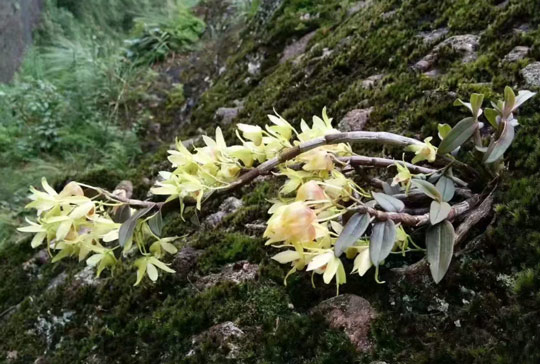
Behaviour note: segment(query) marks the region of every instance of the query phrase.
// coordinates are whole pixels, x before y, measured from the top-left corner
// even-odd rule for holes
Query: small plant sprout
[[[57,260],[71,255],[98,267],[98,274],[105,268],[114,267],[121,256],[137,250],[141,256],[133,263],[137,270],[136,285],[146,275],[154,282],[161,272],[174,272],[161,260],[177,251],[173,238],[162,237],[162,206],[178,204],[183,215],[186,205],[193,205],[200,210],[206,199],[250,183],[258,176],[271,174],[283,179],[283,184],[269,212],[270,216],[264,235],[267,245],[279,250],[271,259],[292,266],[285,279],[291,274],[305,269],[328,284],[332,281],[338,286],[346,282],[347,271],[364,276],[373,266],[377,282],[380,268],[392,254],[425,253],[434,281],[439,283],[449,268],[458,235],[454,228],[465,214],[474,212],[488,194],[469,189],[466,179],[493,180],[493,172],[501,169],[504,154],[511,144],[517,124],[515,110],[536,94],[523,90],[516,95],[508,86],[504,92],[504,100],[492,104],[493,108],[482,109],[483,95],[473,94],[468,102],[458,100],[456,104],[467,108],[473,114],[454,125],[442,124],[438,127],[439,147],[433,146],[431,137],[420,140],[386,132],[359,131],[338,132],[324,108],[321,117],[314,116],[310,125],[302,119],[299,131],[278,114],[268,116],[269,123],[264,126],[238,124],[236,134],[241,144],[228,145],[220,128],[216,128],[214,138],[203,136],[204,145],[189,151],[179,140],[169,154],[172,170],[159,172],[160,179],[151,190],[152,194],[165,196],[163,202],[139,201],[100,189],[71,182],[59,194],[43,180],[43,192],[32,188],[30,207],[37,210],[37,219],[19,230],[33,234],[32,247],[45,244]],[[353,144],[372,143],[393,147],[397,152],[413,152],[412,161],[357,155],[353,150]],[[487,167],[481,168],[460,162],[455,158],[472,149],[478,157],[477,162]],[[389,171],[396,172],[388,183],[360,172],[365,167],[378,170],[386,178]],[[410,236],[425,235],[425,248],[416,244]],[[479,131],[489,125],[492,133],[487,137]],[[83,188],[94,192],[94,198],[84,197]]]

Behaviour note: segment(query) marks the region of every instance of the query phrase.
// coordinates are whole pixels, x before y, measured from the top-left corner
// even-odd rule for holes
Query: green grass
[[[0,170],[7,178],[0,179],[0,247],[8,240],[18,240],[15,229],[23,217],[21,212],[29,185],[37,185],[43,175],[55,185],[94,170],[111,170],[121,177],[130,175],[141,152],[137,132],[143,122],[144,109],[141,105],[150,86],[157,76],[147,63],[166,57],[169,51],[182,51],[196,42],[205,25],[187,10],[196,3],[191,0],[170,0],[157,2],[149,0],[46,0],[41,23],[35,33],[34,42],[13,82],[8,85],[0,85]],[[168,34],[167,42],[177,42],[157,55],[153,49],[146,49],[137,54],[127,52],[125,40],[143,36],[139,27],[145,27],[146,18],[184,31]],[[189,32],[195,25],[197,32]]]

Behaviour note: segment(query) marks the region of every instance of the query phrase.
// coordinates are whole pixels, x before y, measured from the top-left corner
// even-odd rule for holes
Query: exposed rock
[[[73,281],[73,285],[77,287],[92,286],[98,286],[100,282],[96,275],[95,268],[92,266],[87,266],[76,274],[74,276]]]
[[[525,46],[517,46],[511,50],[503,59],[503,62],[508,62],[506,63],[515,62],[524,59],[528,54],[530,50],[530,48]]]
[[[441,75],[441,71],[438,69],[433,69],[423,73],[424,76],[431,78],[436,78]]]
[[[284,49],[283,54],[280,60],[280,64],[285,63],[287,60],[296,58],[304,53],[310,40],[315,36],[316,32],[317,31],[313,31],[303,36],[303,37],[289,45]]]
[[[218,108],[215,114],[215,118],[219,121],[221,121],[221,124],[226,125],[230,124],[237,116],[240,111],[242,111],[243,107],[241,104],[240,106],[232,107],[222,107]]]
[[[530,32],[531,28],[530,24],[526,23],[523,23],[513,29],[513,32],[516,34],[522,34]]]
[[[50,311],[48,311],[49,316],[47,317],[40,316],[37,320],[36,327],[37,331],[43,336],[44,336],[47,343],[50,346],[52,342],[54,334],[57,329],[62,328],[70,322],[72,317],[75,315],[75,311],[67,311],[62,314],[62,316],[57,316],[51,315]]]
[[[59,275],[52,279],[46,289],[46,291],[50,291],[55,289],[66,282],[68,276],[66,272],[61,272]]]
[[[27,261],[22,264],[22,266],[23,270],[29,273],[35,273],[38,271],[39,267],[49,262],[50,261],[50,257],[48,252],[46,248],[39,250],[36,254],[35,254]]]
[[[260,74],[262,62],[262,56],[258,55],[249,55],[248,57],[247,55],[248,61],[248,73],[253,76],[257,76]]]
[[[223,220],[227,216],[235,212],[243,206],[243,201],[239,199],[234,197],[226,198],[219,208],[219,211],[208,216],[205,220],[204,225],[210,228],[214,228],[218,226]]]
[[[370,89],[372,88],[382,80],[384,76],[383,74],[375,74],[377,75],[373,75],[362,81],[362,87],[365,89]]]
[[[338,129],[343,132],[355,131],[359,131],[363,130],[365,126],[368,122],[371,114],[374,108],[372,107],[365,109],[355,109],[348,112],[342,120],[338,123]]]
[[[39,22],[45,1],[41,0],[11,1],[1,0],[0,5],[0,53],[3,57],[0,57],[0,83],[9,82],[18,68],[23,58],[26,47],[31,44],[33,30]]]
[[[386,20],[390,19],[391,18],[395,15],[397,14],[397,9],[396,9],[389,11],[382,14],[381,17]]]
[[[441,42],[427,55],[415,64],[414,68],[420,71],[425,72],[431,69],[431,68],[439,58],[440,50],[444,47],[448,47],[457,52],[461,53],[463,62],[466,63],[470,62],[476,59],[477,55],[476,51],[479,45],[479,41],[480,37],[478,35],[468,34],[463,35],[458,35],[448,38]]]
[[[181,249],[175,256],[170,267],[176,271],[175,275],[182,281],[186,280],[189,274],[193,271],[197,264],[198,258],[201,253],[201,251],[188,246]]]
[[[521,73],[527,85],[533,87],[540,87],[540,62],[533,62],[525,67],[525,68],[521,70]]]
[[[312,314],[322,314],[331,327],[337,329],[342,329],[349,338],[359,352],[368,352],[373,348],[368,336],[371,323],[376,316],[376,312],[372,307],[368,301],[361,297],[350,294],[344,294],[324,301],[312,309]]]
[[[207,330],[192,339],[192,349],[188,352],[187,357],[191,357],[198,353],[202,350],[202,346],[206,343],[211,343],[214,349],[225,355],[226,358],[232,360],[239,358],[241,351],[242,344],[245,339],[245,332],[232,322],[228,321],[211,327]]]
[[[508,0],[506,0],[496,5],[498,7],[496,8],[503,9],[505,8],[509,5],[510,1]]]
[[[8,351],[6,355],[6,358],[8,362],[16,361],[18,358],[18,351],[14,350],[12,351]]]
[[[440,28],[432,31],[426,32],[422,32],[418,35],[422,40],[425,44],[432,44],[439,41],[448,34],[449,30],[448,28]]]
[[[195,286],[200,289],[207,289],[223,282],[231,282],[238,284],[257,279],[259,265],[250,263],[247,261],[240,261],[235,263],[229,264],[224,267],[221,272],[205,276],[200,278],[195,282]]]
[[[347,11],[347,15],[350,16],[355,14],[361,10],[362,10],[370,6],[372,2],[371,0],[367,1],[360,1],[355,3],[351,5]]]

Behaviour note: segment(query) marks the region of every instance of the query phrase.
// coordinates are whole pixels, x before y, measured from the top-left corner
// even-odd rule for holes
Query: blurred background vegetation
[[[33,44],[26,52],[21,68],[11,83],[0,85],[0,172],[4,176],[0,180],[0,247],[16,234],[15,229],[23,217],[22,207],[25,201],[29,185],[36,185],[44,175],[53,185],[82,173],[103,170],[112,170],[123,176],[133,169],[140,151],[137,134],[140,127],[137,117],[133,117],[137,104],[144,99],[146,90],[157,75],[149,65],[164,58],[170,53],[193,48],[205,28],[204,22],[190,13],[190,8],[197,3],[193,0],[45,0],[39,25],[34,34]]]

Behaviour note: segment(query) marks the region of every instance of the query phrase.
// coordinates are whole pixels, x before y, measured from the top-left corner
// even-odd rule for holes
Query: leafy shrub
[[[172,15],[167,18],[161,17],[143,17],[135,19],[135,26],[134,30],[135,38],[125,41],[128,49],[127,54],[128,58],[137,63],[148,64],[154,63],[162,60],[171,53],[191,49],[205,29],[205,25],[203,21],[192,14],[187,8],[179,7]]]

